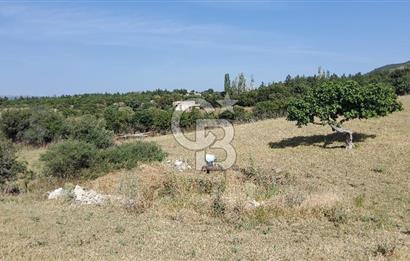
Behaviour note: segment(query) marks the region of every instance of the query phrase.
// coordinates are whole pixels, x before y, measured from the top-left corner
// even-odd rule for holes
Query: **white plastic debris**
[[[62,188],[58,188],[51,192],[49,192],[48,197],[48,199],[56,199],[64,195],[65,193],[64,189]]]
[[[212,154],[206,154],[205,159],[208,165],[213,165],[216,160],[216,156]]]

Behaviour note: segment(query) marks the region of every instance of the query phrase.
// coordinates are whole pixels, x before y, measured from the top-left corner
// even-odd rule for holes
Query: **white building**
[[[174,107],[176,111],[192,111],[192,108],[196,107],[200,107],[201,106],[194,101],[186,100],[188,101],[179,101],[173,102],[173,107]]]

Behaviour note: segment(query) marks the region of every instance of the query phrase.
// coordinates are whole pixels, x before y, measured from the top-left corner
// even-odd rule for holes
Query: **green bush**
[[[98,176],[102,173],[115,169],[124,168],[131,168],[136,166],[138,162],[162,161],[166,155],[156,143],[138,141],[134,143],[129,143],[98,150],[95,145],[81,141],[69,140],[55,145],[42,155],[40,159],[45,163],[45,174],[52,176],[63,178],[84,177],[90,178]]]
[[[42,155],[40,159],[44,162],[45,166],[45,170],[46,174],[57,177],[64,178],[68,178],[81,176],[85,174],[87,169],[88,171],[95,166],[97,162],[98,151],[94,145],[81,141],[76,141],[70,140],[55,145]]]
[[[6,137],[10,139],[14,142],[18,140],[18,139],[29,126],[29,119],[32,113],[28,110],[11,109],[2,111],[1,116],[1,121],[0,126],[2,131],[6,136]]]
[[[61,131],[64,125],[64,118],[58,113],[53,111],[41,110],[34,110],[29,120],[29,126],[24,132],[21,139],[25,143],[33,145],[43,145],[49,143],[58,139],[61,135]]]
[[[154,118],[153,119],[153,126],[155,131],[163,133],[169,131],[171,128],[171,124],[172,112],[170,111],[155,109],[153,113]]]
[[[128,143],[112,147],[107,149],[100,152],[100,159],[101,164],[106,164],[109,169],[116,168],[131,168],[136,166],[138,162],[142,162],[161,161],[165,158],[166,154],[162,150],[156,143],[152,142],[146,142],[138,141],[133,143]]]
[[[146,109],[142,110],[140,110],[136,112],[133,116],[132,123],[133,129],[136,131],[142,132],[146,132],[150,130],[153,125],[153,120],[154,116],[153,115],[152,110]]]
[[[235,118],[235,114],[228,110],[226,110],[224,111],[219,114],[218,113],[218,118],[221,119],[230,120],[234,120]]]
[[[275,101],[266,101],[260,102],[256,104],[253,110],[254,117],[259,119],[272,118],[280,117],[285,115],[286,113],[286,109],[287,105],[286,102],[280,101]]]
[[[104,118],[106,122],[107,126],[108,129],[114,131],[114,133],[125,133],[130,132],[132,128],[132,124],[133,114],[132,108],[128,107],[121,107],[114,105],[112,105],[105,109],[104,114]]]
[[[107,148],[113,145],[113,132],[105,129],[106,125],[105,121],[102,119],[98,119],[91,115],[85,115],[78,118],[72,119],[67,121],[66,128],[66,132],[65,136],[72,139],[82,141],[93,144],[98,148]]]
[[[181,116],[180,123],[180,127],[184,129],[191,129],[195,127],[196,125],[196,121],[199,119],[203,118],[199,110],[195,108],[190,112],[183,112]]]
[[[25,165],[17,161],[17,156],[15,155],[15,151],[12,145],[12,143],[7,140],[0,134],[0,186],[7,182],[17,179],[17,174],[22,173],[26,171]]]
[[[64,118],[58,113],[54,111],[41,109],[27,110],[8,110],[2,113],[1,127],[4,134],[15,142],[22,142],[33,145],[42,145],[56,140],[61,136],[61,132],[64,125]]]

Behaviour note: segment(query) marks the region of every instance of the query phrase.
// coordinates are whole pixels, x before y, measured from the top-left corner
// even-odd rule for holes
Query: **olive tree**
[[[301,127],[310,124],[316,124],[326,126],[330,126],[333,131],[346,134],[346,148],[349,149],[353,148],[353,132],[342,127],[344,122],[354,119],[366,119],[376,117],[385,116],[396,111],[402,110],[402,105],[397,99],[395,92],[391,87],[380,84],[375,84],[361,85],[354,81],[331,81],[323,83],[317,87],[311,89],[303,97],[293,100],[288,107],[288,114],[287,119],[290,121],[296,121],[297,126]]]

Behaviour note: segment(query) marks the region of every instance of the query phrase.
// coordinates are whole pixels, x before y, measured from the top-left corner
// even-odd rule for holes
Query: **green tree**
[[[106,124],[104,119],[98,119],[92,115],[85,115],[78,118],[68,119],[67,122],[66,136],[71,139],[78,140],[94,144],[98,148],[107,148],[113,145],[113,132],[106,129]]]
[[[330,126],[333,131],[346,134],[346,148],[350,150],[353,146],[353,131],[342,128],[342,124],[347,121],[354,119],[366,119],[374,117],[385,116],[391,113],[402,109],[402,105],[398,100],[393,88],[389,87],[388,85],[376,84],[361,85],[354,81],[350,80],[348,81],[339,81],[325,82],[318,87],[314,88],[308,92],[303,97],[293,100],[288,107],[288,121],[295,121],[299,127],[310,123]]]
[[[226,73],[224,77],[224,91],[227,93],[231,94],[231,84],[230,77],[229,73]]]

